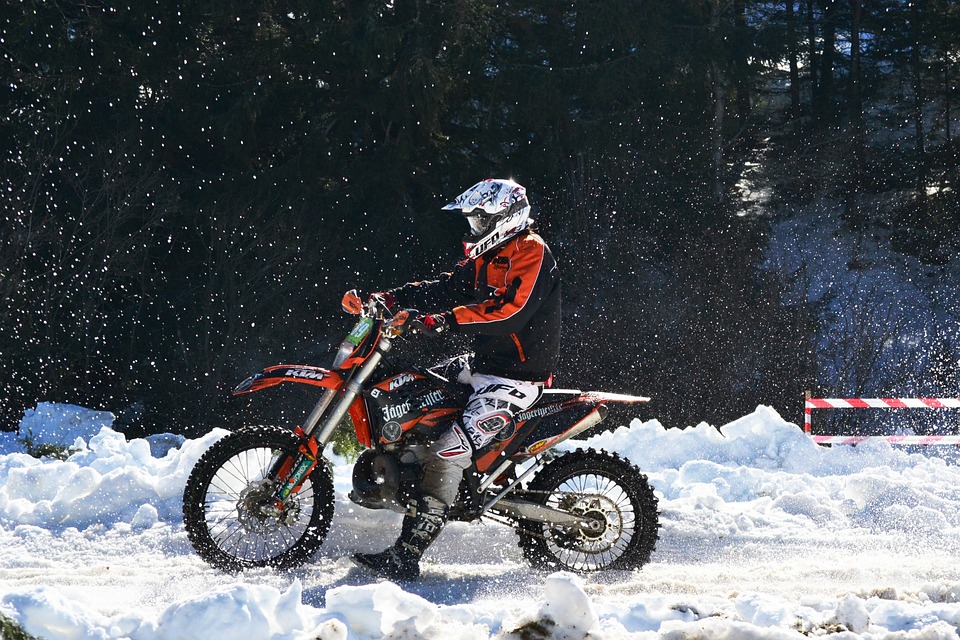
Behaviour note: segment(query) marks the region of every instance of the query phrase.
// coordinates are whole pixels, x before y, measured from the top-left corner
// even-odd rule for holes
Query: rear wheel
[[[247,567],[269,566],[287,569],[302,564],[320,547],[329,529],[334,509],[333,478],[322,458],[304,481],[300,490],[291,496],[281,508],[276,508],[271,498],[275,485],[268,476],[279,460],[296,455],[302,440],[289,431],[275,427],[254,427],[232,433],[218,441],[199,459],[186,484],[183,502],[184,525],[190,540],[198,554],[211,565],[226,571],[235,571]]]
[[[519,543],[525,557],[534,567],[555,570],[562,569],[580,572],[614,569],[624,570],[637,568],[648,562],[658,539],[658,501],[644,474],[636,467],[615,454],[588,450],[578,450],[552,461],[538,473],[528,487],[525,499],[579,516],[587,521],[587,526],[572,528],[528,520],[521,521],[518,527]]]

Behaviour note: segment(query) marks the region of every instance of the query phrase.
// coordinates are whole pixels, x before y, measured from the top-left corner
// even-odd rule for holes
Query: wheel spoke
[[[301,441],[288,431],[270,427],[256,427],[227,436],[217,443],[202,457],[188,480],[184,495],[184,525],[197,552],[214,565],[230,570],[246,566],[295,566],[315,551],[325,536],[331,520],[333,507],[333,485],[329,472],[322,464],[309,474],[298,491],[280,505],[274,503],[274,484],[267,476],[281,457],[296,453]]]
[[[541,471],[529,487],[530,498],[547,506],[580,517],[585,524],[582,528],[553,525],[529,521],[520,525],[521,544],[527,557],[537,566],[560,567],[576,571],[593,571],[617,566],[627,568],[639,566],[648,559],[656,541],[656,499],[644,476],[634,467],[616,455],[580,450],[559,458]],[[644,515],[649,509],[651,516]]]
[[[249,513],[243,513],[251,507],[242,503],[242,490],[225,489],[218,483],[218,495],[227,498],[207,502],[207,520],[211,536],[220,548],[243,560],[258,561],[274,557],[294,546],[304,534],[313,511],[312,505],[313,491],[312,483],[308,479],[292,501],[302,508],[301,519],[291,525],[275,520],[257,520]],[[231,460],[231,464],[223,465],[232,484],[243,483],[245,489],[252,487],[264,478],[276,457],[269,458],[261,454],[263,449]]]
[[[559,485],[553,495],[549,497],[547,504],[552,507],[595,518],[603,523],[603,530],[598,537],[588,533],[546,528],[549,549],[567,565],[576,570],[593,570],[610,564],[623,554],[633,533],[631,517],[633,509],[628,496],[615,480],[595,473],[573,475]]]

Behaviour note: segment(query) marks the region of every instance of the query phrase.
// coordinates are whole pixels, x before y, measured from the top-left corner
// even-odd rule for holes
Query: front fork
[[[302,427],[297,427],[293,432],[302,440],[296,455],[280,456],[267,477],[275,483],[272,499],[275,508],[282,510],[289,498],[300,490],[304,481],[314,469],[321,457],[321,450],[331,438],[337,426],[348,412],[351,405],[360,393],[364,384],[371,376],[385,354],[391,347],[391,341],[383,336],[379,342],[375,351],[360,368],[340,389],[328,389],[314,407]],[[339,394],[341,398],[334,404],[334,400]],[[327,411],[332,404],[332,410]]]
[[[268,475],[268,479],[275,479],[276,486],[273,497],[274,506],[281,508],[289,497],[299,492],[303,482],[314,469],[320,457],[320,446],[316,439],[306,435],[302,428],[298,426],[293,432],[301,439],[297,455],[280,456]]]

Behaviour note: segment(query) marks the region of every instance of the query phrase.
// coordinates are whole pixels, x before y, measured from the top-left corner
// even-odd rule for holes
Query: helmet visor
[[[470,228],[470,232],[472,236],[477,237],[482,235],[486,231],[489,226],[489,217],[484,215],[470,215],[465,216]]]

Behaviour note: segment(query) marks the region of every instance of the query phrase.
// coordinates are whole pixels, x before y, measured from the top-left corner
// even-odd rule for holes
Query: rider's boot
[[[440,533],[446,521],[447,506],[441,501],[428,495],[418,501],[416,516],[405,516],[400,536],[393,546],[379,553],[372,554],[356,553],[353,557],[357,563],[393,580],[402,581],[410,581],[418,579],[420,574],[419,561],[425,551]]]

